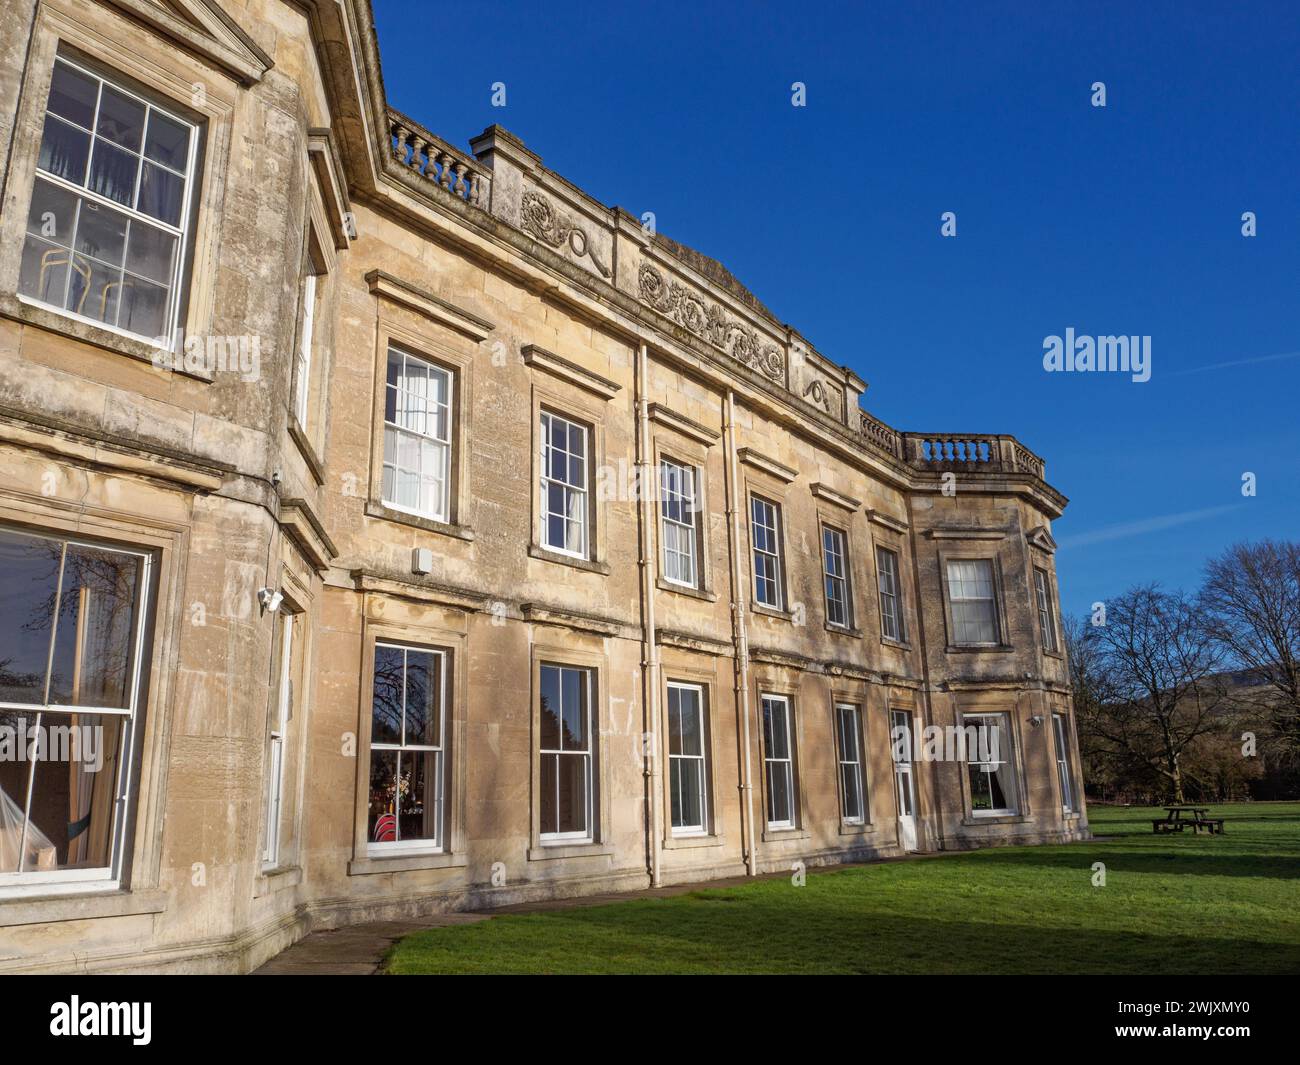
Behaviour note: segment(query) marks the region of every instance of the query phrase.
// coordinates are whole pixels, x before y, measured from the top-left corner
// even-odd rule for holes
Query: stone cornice
[[[522,348],[523,361],[527,365],[544,371],[605,400],[610,400],[621,390],[622,386],[536,345],[529,344]]]

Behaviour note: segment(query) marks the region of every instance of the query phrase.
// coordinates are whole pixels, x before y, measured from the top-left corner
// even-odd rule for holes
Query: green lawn
[[[388,956],[392,973],[1014,973],[1193,974],[1300,973],[1300,804],[1217,805],[1211,814],[1228,818],[1225,836],[1152,836],[1150,819],[1163,810],[1094,808],[1089,812],[1094,833],[1111,837],[1067,846],[1007,848],[811,873],[801,889],[787,879],[761,880],[736,888],[701,890],[677,897],[497,917],[477,924],[425,931],[402,939]],[[1099,861],[1106,865],[1106,886],[1093,887],[1091,865]]]

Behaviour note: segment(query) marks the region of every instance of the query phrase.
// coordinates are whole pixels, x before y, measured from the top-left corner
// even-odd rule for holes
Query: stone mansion
[[[499,125],[458,148],[387,104],[369,0],[7,0],[0,13],[0,972],[248,971],[314,928],[923,852],[1087,838],[1050,526],[1066,506],[1039,457],[1010,435],[900,432],[862,409],[865,382],[774,316],[719,263],[592,199]],[[956,757],[932,757],[922,738],[937,729],[974,738]]]

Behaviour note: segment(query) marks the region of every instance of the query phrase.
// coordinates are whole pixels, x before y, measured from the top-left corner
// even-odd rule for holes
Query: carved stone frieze
[[[781,351],[774,345],[764,343],[757,332],[729,315],[720,305],[709,302],[676,281],[666,282],[662,273],[649,263],[642,262],[638,276],[640,297],[644,303],[749,367],[778,382],[785,383],[785,362]]]
[[[523,192],[520,211],[520,227],[534,237],[555,248],[566,244],[576,258],[587,256],[602,276],[608,279],[611,275],[610,269],[600,262],[592,248],[586,231],[572,219],[557,212],[550,201],[535,191]]]

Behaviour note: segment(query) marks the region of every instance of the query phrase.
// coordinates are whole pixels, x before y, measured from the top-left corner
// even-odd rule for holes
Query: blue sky
[[[406,0],[374,0],[389,101],[458,146],[495,121],[518,135],[552,168],[606,203],[656,215],[659,230],[720,260],[780,317],[868,381],[867,408],[902,430],[1012,433],[1046,458],[1049,480],[1072,500],[1055,529],[1063,608],[1076,613],[1138,581],[1194,588],[1206,557],[1239,539],[1300,536],[1300,25],[1294,4],[677,4],[476,3],[463,9]],[[1043,340],[1072,326],[1079,334],[1152,336],[1152,378],[1143,385],[1117,374],[1045,374]],[[957,237],[940,237],[940,214],[956,212]],[[491,83],[506,83],[506,107],[491,107]],[[807,107],[791,106],[792,82],[806,83]],[[1242,212],[1256,213],[1258,236],[1242,237]],[[1093,82],[1106,83],[1107,107],[1090,105]],[[1242,473],[1256,474],[1257,495],[1242,497]]]

